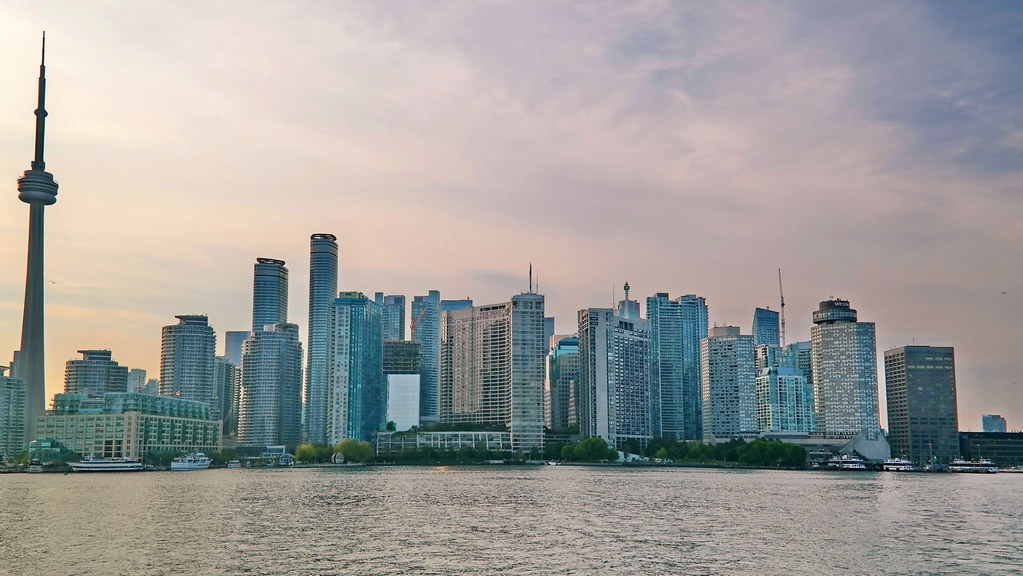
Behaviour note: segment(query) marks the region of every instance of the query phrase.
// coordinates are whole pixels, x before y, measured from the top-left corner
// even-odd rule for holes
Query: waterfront
[[[0,574],[262,575],[353,574],[581,574],[1019,574],[1023,563],[1023,474],[975,475],[717,470],[684,468],[641,469],[566,467],[494,467],[413,467],[220,470],[103,475],[9,474],[0,478]]]

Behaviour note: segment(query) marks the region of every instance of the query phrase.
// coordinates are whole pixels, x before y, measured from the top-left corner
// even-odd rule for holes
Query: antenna
[[[533,276],[532,265],[530,261],[529,268],[529,288],[528,293],[532,294],[533,292]]]
[[[782,276],[782,272],[780,268],[778,270],[779,291],[780,299],[780,334],[779,332],[781,346],[784,348],[786,344],[785,337],[785,316],[784,312],[785,306],[785,302],[783,293]]]

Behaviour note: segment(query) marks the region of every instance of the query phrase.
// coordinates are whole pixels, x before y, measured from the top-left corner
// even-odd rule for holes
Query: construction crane
[[[779,291],[780,297],[780,342],[782,347],[784,348],[786,344],[785,337],[785,316],[784,311],[785,307],[785,303],[782,284],[782,275],[780,267],[778,270]]]
[[[417,340],[416,339],[415,332],[416,332],[416,328],[429,308],[429,304],[425,304],[419,315],[411,320],[411,336],[413,341]]]

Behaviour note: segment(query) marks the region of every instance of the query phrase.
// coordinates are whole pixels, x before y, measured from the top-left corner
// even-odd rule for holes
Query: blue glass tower
[[[312,442],[328,442],[327,428],[328,394],[331,384],[331,374],[333,363],[333,304],[338,292],[338,247],[336,235],[317,233],[310,236],[310,264],[309,309],[305,390],[304,423],[306,440]]]

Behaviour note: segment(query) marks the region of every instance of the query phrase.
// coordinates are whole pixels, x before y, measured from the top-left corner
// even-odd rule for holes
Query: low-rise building
[[[82,456],[113,458],[142,458],[153,452],[182,451],[220,452],[222,448],[222,422],[212,418],[210,406],[205,403],[164,396],[156,396],[134,393],[107,393],[98,398],[91,398],[86,394],[55,394],[53,408],[37,419],[37,441],[51,445],[59,444]]]
[[[513,451],[512,440],[509,432],[492,431],[448,431],[426,432],[421,431],[416,433],[400,432],[379,432],[377,436],[376,450],[378,455],[386,455],[427,448],[438,450],[453,451],[464,449],[473,449],[495,451]]]

